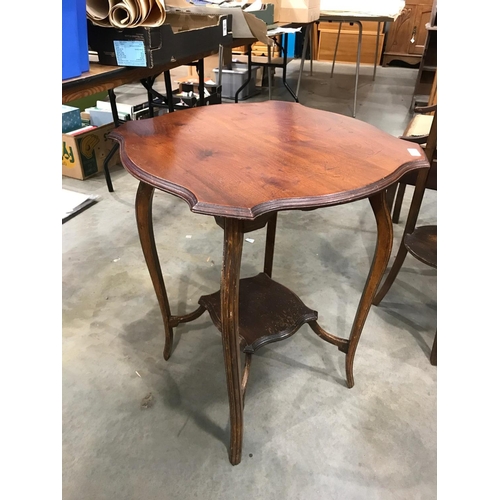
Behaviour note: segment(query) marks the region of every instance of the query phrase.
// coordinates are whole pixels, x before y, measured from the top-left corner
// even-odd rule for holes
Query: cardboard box
[[[146,67],[151,68],[180,60],[188,59],[202,51],[217,51],[220,45],[229,45],[232,40],[232,17],[228,15],[196,14],[185,12],[174,12],[167,15],[167,23],[156,27],[143,27],[120,29],[98,26],[89,23],[88,37],[91,49],[97,52],[100,64],[108,65]]]
[[[167,3],[170,6],[175,7],[176,12],[192,13],[198,15],[213,15],[214,11],[221,15],[229,15],[231,19],[231,24],[232,38],[237,39],[237,38],[246,39],[254,38],[266,44],[272,45],[272,40],[267,35],[267,26],[265,22],[250,13],[244,11],[239,7],[225,7],[217,6],[213,4],[198,5],[188,4],[187,8],[185,0],[168,0]],[[171,14],[167,12],[167,23]],[[265,2],[275,4],[275,1],[267,2]]]
[[[77,129],[81,127],[82,121],[81,123],[80,109],[72,106],[62,105],[62,133],[70,132]]]
[[[320,0],[277,0],[280,2],[279,19],[280,22],[294,22],[299,23],[304,22],[306,23],[318,20],[320,16]]]
[[[306,23],[318,20],[320,16],[320,0],[265,0],[265,4],[274,4],[274,18],[275,22],[289,22]],[[249,4],[252,3],[256,0],[250,0]]]
[[[114,128],[114,124],[108,124],[74,136],[66,134],[62,134],[62,175],[68,177],[83,180],[103,170],[104,160],[115,142],[107,138],[107,134]],[[118,152],[114,154],[110,165],[115,165],[120,164]]]

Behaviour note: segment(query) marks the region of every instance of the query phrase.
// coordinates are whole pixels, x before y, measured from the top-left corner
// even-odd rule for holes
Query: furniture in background
[[[430,145],[427,145],[434,121],[434,114],[438,106],[436,105],[418,108],[414,108],[416,113],[400,138],[420,145],[432,156],[429,159],[431,167],[426,182],[426,189],[437,190],[437,143],[434,145],[434,138],[431,138]],[[415,186],[416,182],[416,175],[410,174],[406,175],[395,185],[388,190],[388,203],[391,210],[393,223],[399,223],[400,215],[405,192],[407,185]]]
[[[421,262],[437,270],[437,225],[431,225],[417,226],[418,217],[425,191],[428,187],[430,174],[437,175],[437,163],[435,159],[435,155],[437,148],[437,109],[435,109],[431,129],[426,139],[425,154],[432,167],[428,170],[418,172],[415,177],[415,187],[402,239],[393,264],[384,282],[378,291],[373,301],[373,305],[379,305],[393,284],[404,262],[408,252]],[[437,329],[436,331],[430,357],[431,365],[437,365]]]
[[[247,78],[235,92],[235,103],[238,103],[240,94],[250,83],[252,76],[252,67],[259,66],[267,70],[269,97],[270,100],[272,97],[272,83],[271,70],[279,67],[282,71],[282,80],[285,87],[294,100],[298,103],[300,87],[305,59],[311,37],[312,29],[314,22],[305,23],[277,23],[267,26],[267,36],[273,38],[279,51],[279,57],[273,56],[272,48],[267,45],[267,57],[257,57],[256,61],[253,58],[252,44],[244,44],[244,54],[247,59]],[[304,40],[303,44],[297,84],[295,91],[291,88],[287,80],[287,65],[292,58],[287,57],[289,53],[288,46],[288,32],[281,33],[277,36],[273,36],[273,32],[279,28],[290,29],[305,28]],[[311,74],[312,72],[312,58],[311,60]]]
[[[319,61],[324,61],[333,62],[336,50],[336,61],[343,63],[356,63],[357,59],[358,45],[358,25],[352,23],[328,21],[320,20],[317,26],[318,50],[315,58]],[[360,56],[360,64],[371,64],[375,62],[379,65],[385,36],[384,31],[385,23],[373,21],[361,21],[362,29],[362,44]]]
[[[425,42],[424,50],[419,68],[415,86],[413,94],[411,107],[412,109],[416,106],[423,106],[435,104],[437,99],[437,26],[432,26],[429,22],[426,26],[426,32],[427,34]]]
[[[391,15],[372,15],[359,13],[359,14],[353,12],[345,13],[333,11],[321,11],[319,23],[327,23],[331,22],[339,24],[338,32],[335,41],[335,47],[333,57],[332,67],[330,76],[333,77],[334,68],[336,60],[342,25],[347,25],[352,26],[356,25],[358,29],[356,59],[355,80],[353,100],[353,109],[352,116],[356,117],[357,97],[359,74],[359,70],[361,59],[362,47],[363,29],[362,22],[376,22],[378,27],[376,31],[375,52],[373,59],[374,64],[373,77],[375,80],[376,70],[379,60],[379,46],[381,27],[385,22],[393,22],[395,18]],[[312,74],[312,59],[311,61],[311,76]]]
[[[426,24],[431,22],[431,18],[435,11],[432,4],[437,0],[406,0],[405,7],[394,23],[390,26],[386,36],[385,47],[382,59],[382,65],[386,66],[394,61],[404,62],[411,65],[417,65],[421,61],[425,46],[427,34]]]
[[[162,74],[165,78],[166,89],[171,91],[171,84],[169,73],[171,69],[196,63],[198,70],[203,70],[203,59],[214,54],[221,54],[220,47],[218,51],[210,50],[203,50],[189,57],[177,60],[168,64],[151,68],[143,67],[108,66],[95,62],[90,62],[88,71],[78,77],[62,80],[62,103],[64,104],[105,91],[107,91],[113,115],[113,120],[116,127],[123,123],[119,120],[116,104],[115,88],[131,83],[140,82],[145,86],[150,104],[150,113],[153,114],[153,105],[154,99],[161,97],[164,105],[171,109],[171,103],[166,96],[160,96],[154,91],[153,86],[155,79]],[[109,162],[119,147],[115,144],[104,161],[104,173],[109,193],[114,191],[114,189],[109,171]],[[230,47],[254,42],[254,39],[235,39]]]
[[[345,353],[347,388],[354,386],[353,367],[355,352],[377,288],[386,268],[392,248],[393,228],[385,199],[387,188],[408,172],[421,169],[426,173],[429,164],[422,149],[416,144],[417,154],[408,151],[408,143],[386,133],[369,124],[341,115],[282,101],[198,107],[141,121],[130,121],[112,131],[109,136],[120,144],[121,159],[125,169],[139,181],[136,202],[136,215],[140,241],[162,314],[165,334],[164,359],[171,356],[174,327],[201,317],[206,310],[221,333],[230,411],[230,461],[234,466],[240,462],[242,453],[244,401],[252,355],[262,346],[288,338],[307,322],[318,336]],[[348,339],[326,332],[318,323],[318,312],[306,306],[298,296],[272,278],[273,259],[278,212],[284,210],[310,210],[353,202],[368,198],[375,217],[377,232],[374,256]],[[172,315],[154,238],[152,206],[155,188],[185,200],[193,213],[213,217],[224,233],[220,291],[200,297],[198,309],[182,316]],[[263,273],[239,280],[244,234],[267,226]],[[268,130],[279,130],[280,134],[270,140]],[[243,369],[240,360],[240,348],[246,357]]]

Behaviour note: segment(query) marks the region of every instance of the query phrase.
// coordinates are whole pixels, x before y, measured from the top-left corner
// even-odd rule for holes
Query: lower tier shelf
[[[430,225],[428,226],[422,226],[418,227],[410,234],[405,235],[404,243],[409,252],[420,261],[434,268],[437,268],[437,225]]]
[[[253,353],[259,348],[267,344],[288,338],[293,335],[303,324],[318,320],[318,312],[307,308],[297,295],[284,286],[271,279],[265,273],[261,273],[256,276],[240,280],[239,295],[239,327],[240,343],[245,353]],[[212,320],[219,330],[222,331],[221,316],[221,300],[220,291],[209,295],[202,296],[198,303],[208,311]]]

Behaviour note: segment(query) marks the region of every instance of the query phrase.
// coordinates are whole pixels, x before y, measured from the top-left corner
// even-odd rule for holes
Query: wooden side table
[[[378,22],[377,30],[374,61],[373,76],[373,80],[375,80],[377,66],[379,62],[379,40],[381,29],[381,23],[393,22],[395,18],[391,15],[373,15],[351,12],[325,11],[321,11],[319,22],[335,22],[339,24],[330,77],[331,79],[333,76],[337,53],[341,32],[342,24],[347,23],[358,26],[358,38],[356,62],[355,79],[353,102],[353,109],[352,116],[356,117],[357,97],[359,74],[361,53],[362,35],[363,31],[362,22]]]
[[[207,310],[221,332],[230,408],[231,437],[229,459],[234,466],[241,461],[243,429],[243,405],[252,354],[263,345],[290,337],[306,322],[319,337],[345,352],[347,387],[353,387],[353,361],[358,342],[374,296],[390,257],[393,237],[392,224],[385,199],[386,189],[411,169],[429,169],[429,164],[421,148],[389,135],[370,125],[349,117],[306,107],[297,103],[270,101],[262,103],[231,104],[195,108],[150,119],[126,123],[110,133],[110,138],[119,141],[122,164],[139,182],[136,200],[136,214],[140,241],[162,313],[165,331],[164,359],[171,355],[173,330],[178,324],[194,320]],[[352,202],[368,197],[375,216],[377,228],[377,244],[373,260],[348,339],[331,334],[319,325],[317,312],[307,307],[294,293],[272,279],[272,265],[278,210],[313,209]],[[193,213],[212,216],[225,232],[220,291],[199,298],[199,308],[184,316],[172,316],[155,244],[152,221],[152,201],[155,188],[185,199]],[[244,233],[267,226],[264,272],[240,281],[240,268]],[[240,348],[245,355],[245,367],[240,365]]]

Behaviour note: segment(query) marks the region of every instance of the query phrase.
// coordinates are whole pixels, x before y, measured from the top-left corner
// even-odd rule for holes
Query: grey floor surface
[[[437,370],[428,362],[436,325],[436,272],[409,256],[396,282],[380,306],[371,308],[355,358],[355,388],[345,388],[344,355],[304,326],[288,340],[266,346],[254,356],[246,398],[243,459],[235,468],[228,462],[229,416],[220,335],[206,314],[194,322],[176,329],[173,355],[167,363],[162,359],[162,319],[138,241],[134,212],[136,180],[118,166],[111,171],[116,192],[108,193],[103,175],[84,181],[63,178],[62,187],[100,196],[98,203],[62,225],[63,391],[63,496],[64,500],[221,499],[342,499],[436,499],[437,472],[436,413]],[[279,216],[273,278],[294,290],[308,306],[319,311],[321,324],[337,335],[347,337],[374,251],[376,232],[368,200],[309,212],[282,212]],[[223,234],[212,218],[191,214],[186,203],[162,192],[154,197],[156,238],[173,312],[193,311],[199,296],[219,289]],[[375,82],[371,80],[371,66],[361,66],[357,117],[395,135],[401,134],[410,117],[409,111],[417,70],[408,68],[378,68]],[[300,96],[302,105],[351,115],[355,67],[337,64],[334,80],[329,79],[330,64],[315,63],[313,77],[305,71]],[[261,230],[251,234],[255,241],[244,245],[242,277],[251,276],[262,269],[265,232]],[[436,223],[436,192],[426,193],[419,222]],[[395,226],[394,250],[398,247],[412,192],[408,189],[401,223]],[[272,98],[292,100],[277,78]],[[299,63],[290,64],[289,78],[294,87]],[[252,100],[267,100],[267,90]]]

